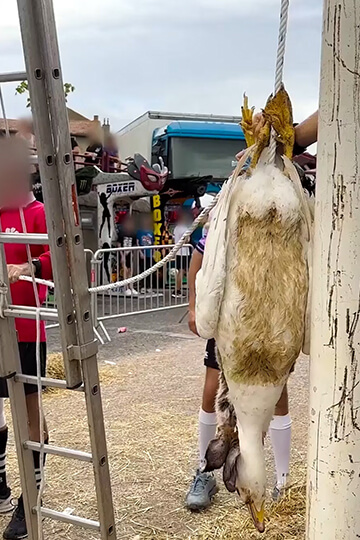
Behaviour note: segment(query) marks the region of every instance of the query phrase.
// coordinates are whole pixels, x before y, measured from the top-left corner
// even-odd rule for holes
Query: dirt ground
[[[197,463],[197,421],[204,374],[203,362],[204,342],[189,335],[185,323],[179,324],[180,311],[133,317],[119,325],[129,325],[127,334],[116,334],[117,324],[108,325],[113,342],[101,348],[100,368],[104,378],[102,390],[116,518],[117,538],[123,540],[176,539],[245,539],[258,538],[237,498],[225,491],[219,478],[220,491],[209,510],[200,514],[193,514],[184,509],[184,498]],[[289,389],[293,422],[292,474],[294,487],[288,498],[279,505],[268,505],[267,532],[261,537],[280,540],[304,538],[304,484],[307,437],[307,403],[308,367],[306,359],[300,359],[290,382]],[[46,469],[46,489],[44,503],[46,507],[61,511],[71,507],[76,515],[96,519],[96,508],[91,465],[49,456]],[[75,392],[60,392],[45,395],[44,400],[52,444],[89,451],[86,415],[83,395]],[[98,540],[98,534],[46,520],[44,524],[45,539]],[[13,440],[11,435],[8,461],[10,482],[15,496],[20,492]],[[273,480],[272,454],[267,442],[269,487]],[[56,333],[49,338],[51,350],[59,350]],[[1,517],[0,527],[4,527],[9,517]]]

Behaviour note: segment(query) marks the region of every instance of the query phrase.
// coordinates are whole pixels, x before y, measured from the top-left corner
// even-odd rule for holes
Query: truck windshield
[[[233,163],[236,154],[246,146],[245,140],[198,138],[172,138],[170,146],[169,163],[173,179],[177,179],[212,176],[216,180],[223,180],[227,179],[234,168]]]

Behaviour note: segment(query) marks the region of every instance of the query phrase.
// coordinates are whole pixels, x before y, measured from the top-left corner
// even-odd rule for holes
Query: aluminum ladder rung
[[[7,243],[16,244],[47,245],[49,241],[48,234],[32,233],[0,233],[0,243],[7,244]]]
[[[42,386],[52,388],[57,388],[65,390],[70,390],[75,391],[84,392],[84,387],[83,385],[73,388],[68,388],[66,381],[51,378],[41,377]],[[37,385],[37,377],[18,373],[19,374],[15,374],[15,381],[18,382],[30,384]]]
[[[37,309],[33,307],[27,306],[21,306],[9,305],[4,311],[4,316],[12,318],[36,319],[37,315]],[[58,313],[56,309],[50,308],[40,307],[40,319],[47,321],[58,321]]]
[[[73,516],[70,514],[62,512],[58,512],[50,509],[45,508],[41,508],[41,513],[42,517],[48,518],[53,520],[71,524],[75,525],[89,529],[100,531],[100,522],[91,520],[76,516]],[[32,510],[37,514],[37,509],[35,506]]]
[[[91,454],[86,452],[70,449],[62,447],[53,446],[53,445],[44,444],[43,449],[46,454],[54,455],[71,459],[92,463],[93,459]],[[41,451],[41,445],[39,442],[31,441],[24,441],[24,448],[35,451]]]
[[[11,72],[7,73],[1,73],[0,76],[0,83],[15,82],[21,82],[25,80],[27,80],[27,73],[25,72]]]

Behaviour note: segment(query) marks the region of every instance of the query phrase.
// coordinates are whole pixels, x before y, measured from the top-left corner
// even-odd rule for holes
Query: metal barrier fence
[[[104,326],[103,321],[120,318],[128,315],[135,314],[154,312],[181,307],[188,305],[188,293],[187,278],[193,246],[186,243],[175,258],[153,274],[133,285],[108,290],[92,295],[92,312],[94,324],[96,328],[100,327],[110,342],[110,338]],[[94,254],[92,265],[91,282],[92,287],[120,281],[138,274],[151,267],[171,251],[172,245],[101,249]]]
[[[110,289],[92,295],[91,301],[94,332],[102,345],[104,341],[99,332],[100,329],[109,342],[111,339],[104,325],[104,321],[123,317],[129,315],[154,312],[188,306],[188,293],[187,278],[193,247],[189,244],[185,244],[174,259],[169,262],[162,268],[134,285]],[[171,251],[173,245],[162,245],[145,247],[141,246],[120,248],[100,249],[94,253],[88,249],[84,249],[89,267],[89,287],[95,287],[120,281],[138,274],[150,268]],[[45,307],[50,308],[56,308],[56,292],[49,289]],[[48,329],[59,327],[58,323],[46,325]]]
[[[49,288],[46,300],[43,307],[57,309],[56,296],[56,291],[53,289]],[[89,284],[91,280],[91,273],[92,263],[94,255],[93,251],[89,249],[85,249],[84,251],[85,253],[87,265],[89,269],[89,277],[90,275]],[[50,324],[46,326],[47,329],[54,328],[56,328],[60,325],[57,323],[55,324]]]

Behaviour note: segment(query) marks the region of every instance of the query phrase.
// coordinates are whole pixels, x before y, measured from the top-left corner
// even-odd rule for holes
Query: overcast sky
[[[54,0],[64,76],[65,81],[73,83],[77,90],[69,99],[69,106],[87,116],[109,117],[113,128],[118,129],[147,110],[238,115],[240,111],[243,91],[248,92],[250,103],[261,109],[273,87],[280,0]],[[318,99],[322,0],[291,0],[291,6],[284,80],[293,102],[295,120],[300,121],[316,109]],[[0,20],[0,72],[22,70],[24,66],[15,0],[1,0],[3,15]],[[8,116],[15,118],[24,113],[26,100],[23,96],[14,96],[15,85],[3,85]]]

